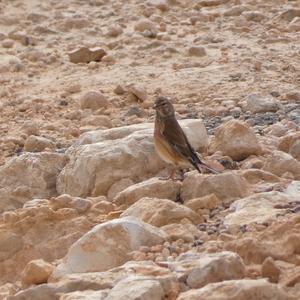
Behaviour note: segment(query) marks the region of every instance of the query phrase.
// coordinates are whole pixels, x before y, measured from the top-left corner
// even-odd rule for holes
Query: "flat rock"
[[[105,50],[101,48],[93,48],[81,47],[81,48],[74,50],[68,53],[69,58],[70,62],[75,63],[88,63],[92,61],[94,61],[98,62],[107,54]]]

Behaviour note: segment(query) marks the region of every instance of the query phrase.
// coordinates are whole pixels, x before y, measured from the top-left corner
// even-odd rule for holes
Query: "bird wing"
[[[165,120],[162,134],[165,138],[166,140],[179,155],[188,160],[196,167],[197,165],[201,163],[201,162],[198,156],[195,151],[190,144],[184,132],[175,118]]]

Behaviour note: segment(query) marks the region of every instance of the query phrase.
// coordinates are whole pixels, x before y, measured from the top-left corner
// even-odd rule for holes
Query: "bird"
[[[220,173],[201,161],[198,155],[189,142],[187,137],[178,122],[175,116],[175,111],[170,99],[164,96],[158,96],[155,101],[153,108],[156,112],[154,131],[154,139],[155,149],[159,156],[166,162],[175,166],[169,176],[165,178],[159,178],[164,180],[170,179],[175,180],[174,176],[175,176],[177,170],[180,170],[181,174],[180,180],[183,180],[183,168],[193,167],[200,173],[202,173],[201,168],[202,167],[215,174]]]

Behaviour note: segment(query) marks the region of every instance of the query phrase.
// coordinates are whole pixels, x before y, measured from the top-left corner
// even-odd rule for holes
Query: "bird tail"
[[[202,166],[211,172],[215,174],[219,174],[220,172],[209,166],[201,161],[200,166]]]
[[[199,173],[202,173],[199,167],[200,166],[204,167],[205,168],[214,174],[219,174],[220,172],[209,166],[201,160],[196,152],[194,152],[194,155],[193,160],[190,161],[195,168],[196,168]]]

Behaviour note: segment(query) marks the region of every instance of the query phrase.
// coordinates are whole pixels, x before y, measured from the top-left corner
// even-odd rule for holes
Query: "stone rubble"
[[[297,1],[216,0],[80,1],[41,1],[1,0],[0,6],[0,299],[15,300],[76,300],[81,299],[176,300],[208,299],[245,300],[251,299],[286,300],[300,300],[300,198],[300,123],[299,56],[300,10]],[[171,171],[171,167],[163,162],[155,152],[153,142],[154,100],[159,94],[171,98],[179,121],[189,140],[203,161],[218,170],[220,174],[185,169],[183,181],[159,180]]]

